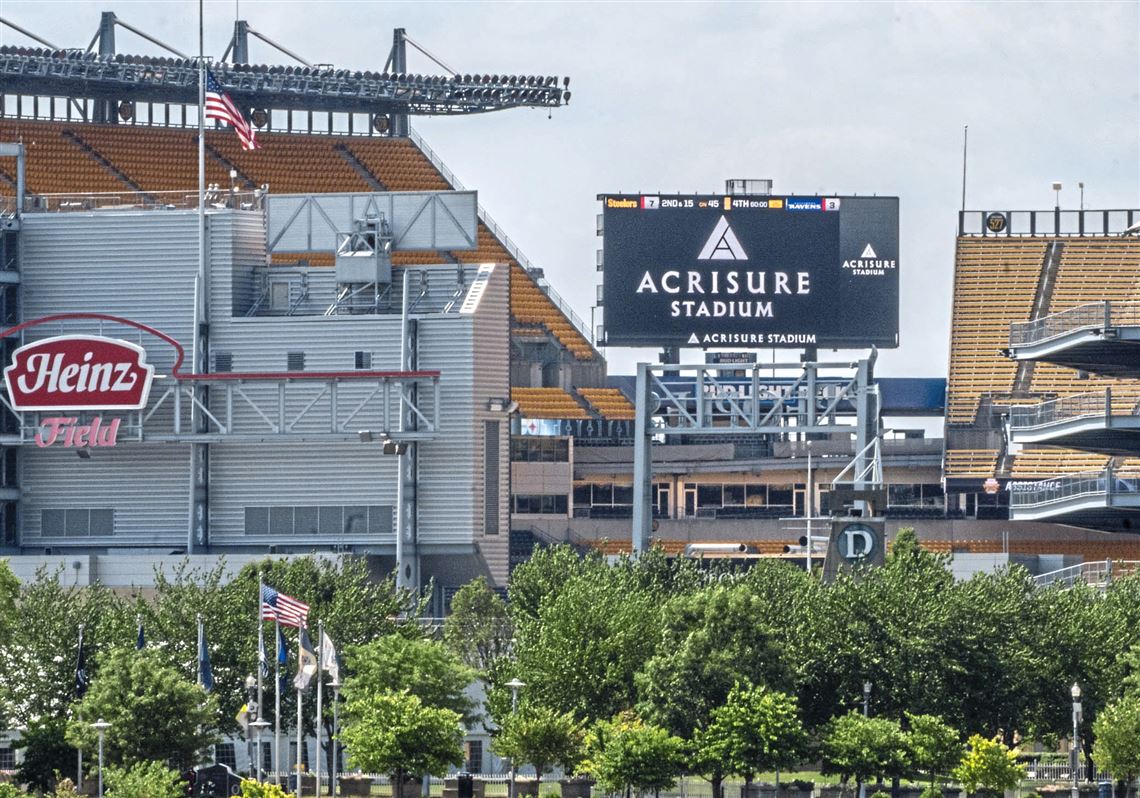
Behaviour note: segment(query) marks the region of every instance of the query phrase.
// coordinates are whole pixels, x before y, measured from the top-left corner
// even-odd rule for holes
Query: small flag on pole
[[[294,680],[294,688],[301,692],[307,688],[317,671],[318,663],[316,654],[306,628],[301,626],[299,644],[299,668]]]
[[[86,656],[83,637],[83,626],[81,625],[79,629],[79,641],[76,664],[75,677],[75,692],[77,698],[82,698],[86,693],[90,683],[86,665]]]
[[[205,118],[218,120],[228,123],[233,127],[241,142],[243,149],[248,150],[260,149],[260,145],[256,139],[256,133],[220,83],[210,71],[206,71],[205,110]]]
[[[137,620],[137,628],[136,649],[140,650],[144,649],[146,644],[143,620],[141,614]]]
[[[270,673],[269,664],[265,647],[264,639],[262,638],[259,643],[259,648],[258,657],[260,672],[263,679],[268,677]]]
[[[322,632],[321,649],[321,669],[330,675],[333,682],[339,683],[339,662],[335,648],[333,643],[327,632]]]
[[[243,704],[235,718],[237,722],[244,732],[248,732],[248,730],[250,719],[250,712],[248,704]]]
[[[207,693],[213,690],[214,684],[214,679],[212,673],[212,668],[209,656],[205,633],[203,625],[199,621],[199,648],[198,653],[199,683]]]
[[[299,628],[306,624],[310,606],[291,597],[285,595],[266,585],[262,585],[261,589],[262,615],[262,620],[274,620],[283,625]]]

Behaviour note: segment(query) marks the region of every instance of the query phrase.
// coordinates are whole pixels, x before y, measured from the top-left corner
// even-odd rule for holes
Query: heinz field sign
[[[64,335],[29,343],[15,350],[12,361],[3,371],[10,404],[15,411],[51,414],[40,416],[40,428],[35,437],[35,443],[42,447],[58,444],[69,447],[115,446],[121,419],[92,416],[81,422],[79,415],[67,415],[86,411],[128,411],[141,409],[146,406],[155,369],[145,362],[145,351],[137,345],[121,340],[98,336]]]
[[[605,345],[701,347],[777,347],[892,348],[898,346],[898,199],[889,197],[801,197],[698,195],[603,195],[603,292]]]

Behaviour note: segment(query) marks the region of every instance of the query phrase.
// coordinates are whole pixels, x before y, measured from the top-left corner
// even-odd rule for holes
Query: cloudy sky
[[[623,3],[357,2],[326,0],[207,0],[206,51],[218,57],[228,42],[236,12],[257,29],[313,61],[357,69],[381,69],[397,26],[460,72],[570,74],[572,102],[548,118],[545,111],[519,110],[471,118],[423,119],[413,124],[481,202],[588,322],[596,284],[594,227],[598,192],[719,192],[726,178],[773,178],[777,193],[883,194],[901,197],[901,348],[881,355],[880,375],[945,375],[956,213],[961,200],[962,126],[969,124],[968,208],[1052,208],[1051,181],[1062,181],[1061,205],[1076,208],[1081,180],[1086,208],[1140,208],[1140,2]],[[181,0],[74,2],[0,0],[0,14],[63,46],[87,47],[104,9],[190,53],[196,48],[197,2]],[[609,350],[613,371],[625,371],[651,352]],[[119,50],[154,53],[154,47],[121,30]],[[254,61],[285,62],[255,42]],[[21,35],[2,29],[3,43],[29,43]],[[433,72],[428,61],[412,57],[411,71]]]

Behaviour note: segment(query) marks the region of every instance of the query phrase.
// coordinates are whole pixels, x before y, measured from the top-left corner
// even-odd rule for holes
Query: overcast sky
[[[397,26],[459,72],[571,75],[572,102],[554,113],[522,109],[469,118],[421,119],[412,123],[522,249],[588,323],[597,280],[595,221],[598,192],[721,192],[726,178],[773,178],[776,193],[885,194],[901,197],[901,348],[881,355],[880,375],[944,375],[946,371],[956,215],[961,199],[963,125],[969,124],[968,208],[1052,208],[1051,181],[1063,182],[1062,206],[1078,206],[1077,181],[1084,181],[1086,208],[1140,208],[1140,2],[1018,3],[489,3],[239,0],[209,0],[206,4],[206,53],[219,57],[230,37],[236,10],[258,30],[313,61],[354,69],[382,69]],[[0,0],[0,14],[62,46],[87,47],[104,9],[189,53],[197,48],[197,2],[181,0],[82,2]],[[639,352],[610,349],[611,372],[629,371]],[[156,52],[152,45],[120,30],[120,52]],[[253,41],[250,54],[255,62],[286,63],[267,47]],[[434,72],[428,60],[411,55],[410,72]],[[31,43],[4,27],[0,42]]]

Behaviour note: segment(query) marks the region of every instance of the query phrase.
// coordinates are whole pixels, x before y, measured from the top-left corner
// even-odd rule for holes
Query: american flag
[[[260,149],[260,145],[256,139],[256,133],[227,93],[211,72],[207,71],[206,76],[205,107],[205,119],[216,119],[230,124],[238,135],[244,150]]]
[[[280,593],[267,585],[261,585],[261,615],[263,620],[274,620],[285,626],[296,627],[300,628],[306,624],[310,606],[293,598]]]

